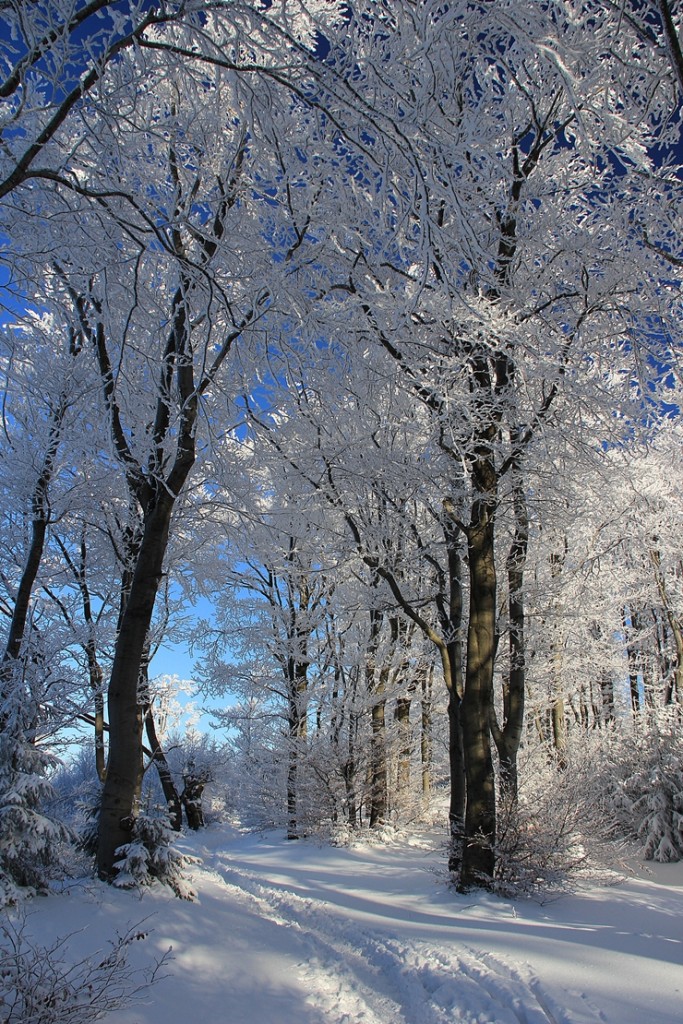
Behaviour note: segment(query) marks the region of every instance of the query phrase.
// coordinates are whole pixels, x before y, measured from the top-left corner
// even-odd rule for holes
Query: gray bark
[[[101,879],[110,880],[114,877],[118,848],[128,842],[139,808],[138,804],[143,768],[142,746],[143,704],[139,691],[140,673],[167,547],[174,497],[162,489],[147,517],[128,599],[122,618],[116,645],[108,691],[109,755],[98,825],[98,872]]]
[[[62,426],[67,407],[66,397],[62,396],[52,415],[47,446],[40,472],[33,491],[31,502],[31,526],[29,546],[14,604],[6,645],[0,665],[0,688],[12,671],[12,663],[19,659],[28,621],[31,598],[44,550],[49,518],[49,505],[48,494],[54,471],[55,461],[61,438]]]
[[[474,886],[491,884],[495,868],[496,808],[495,780],[490,735],[496,620],[496,579],[494,549],[493,507],[490,492],[488,499],[476,498],[472,506],[472,522],[468,536],[470,587],[470,611],[468,632],[465,689],[462,705],[462,718],[467,796],[463,853],[459,885],[465,891]]]
[[[371,746],[370,769],[370,827],[377,827],[386,820],[388,798],[387,789],[386,741],[385,718],[385,695],[388,667],[384,666],[377,667],[377,654],[383,618],[382,612],[370,610],[370,634],[368,644],[366,671],[366,681],[368,693],[371,698]]]
[[[507,560],[509,632],[509,675],[503,686],[503,726],[499,727],[494,711],[492,715],[492,732],[498,753],[500,766],[501,794],[504,799],[516,802],[518,798],[518,783],[517,758],[524,727],[526,661],[525,640],[524,573],[528,549],[529,527],[525,493],[521,477],[517,476],[514,485],[513,501],[515,516],[515,533]]]
[[[423,677],[422,682],[420,725],[420,749],[422,796],[425,803],[429,801],[431,794],[432,735],[432,681],[433,669],[430,667]]]

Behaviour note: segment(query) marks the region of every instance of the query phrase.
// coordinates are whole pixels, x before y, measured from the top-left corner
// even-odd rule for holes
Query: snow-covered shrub
[[[193,900],[196,894],[184,877],[185,870],[198,860],[180,852],[173,844],[178,835],[171,828],[167,817],[161,810],[158,815],[141,814],[135,822],[130,843],[121,846],[117,851],[119,858],[115,865],[117,872],[113,885],[125,888],[149,885],[155,880],[169,886],[181,899]]]
[[[167,759],[183,803],[192,800],[191,785],[193,781],[199,783],[202,817],[206,823],[224,820],[235,810],[236,792],[239,788],[239,779],[233,776],[231,769],[232,752],[226,744],[219,743],[212,735],[190,730],[183,734],[172,734],[169,738]]]
[[[99,781],[93,782],[92,787],[82,795],[75,806],[74,810],[78,817],[77,841],[78,849],[91,858],[96,857],[98,841],[98,819],[101,800],[101,785]]]
[[[608,807],[625,833],[639,839],[642,843],[645,859],[663,862],[680,861],[683,857],[683,725],[680,708],[670,707],[646,709],[611,737],[604,772]]]
[[[586,734],[581,743],[568,750],[566,768],[561,771],[543,746],[522,752],[519,763],[520,789],[518,803],[501,801],[499,813],[495,887],[502,895],[543,897],[568,890],[580,882],[598,877],[608,857],[609,830],[601,812],[601,794],[594,780],[593,745]]]
[[[47,774],[58,764],[57,759],[36,743],[34,719],[36,714],[23,686],[13,685],[6,681],[4,698],[0,702],[0,854],[0,906],[15,902],[23,895],[44,890],[51,879],[63,870],[65,846],[71,838],[70,829],[45,809],[55,795]]]
[[[227,819],[235,810],[236,795],[241,781],[232,768],[232,750],[225,744],[219,743],[212,735],[190,730],[184,733],[171,733],[164,738],[164,753],[171,779],[187,814],[187,801],[198,798],[196,793],[200,790],[202,816],[206,824]],[[157,770],[151,765],[144,775],[142,795],[142,806],[153,813],[153,808],[165,801]],[[187,790],[188,780],[200,784],[194,787],[194,794]]]
[[[139,924],[110,942],[110,951],[97,951],[82,959],[70,961],[68,951],[68,938],[61,937],[49,946],[39,945],[28,936],[25,917],[21,914],[6,919],[0,926],[0,1020],[5,1024],[84,1024],[101,1019],[107,1014],[137,1001],[162,974],[170,956],[170,950],[146,969],[133,968],[128,961],[130,946],[148,936]]]

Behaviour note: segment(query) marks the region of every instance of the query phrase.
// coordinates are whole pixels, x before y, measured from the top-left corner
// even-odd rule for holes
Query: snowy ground
[[[133,949],[140,961],[173,946],[169,975],[150,990],[147,1003],[108,1015],[107,1024],[389,1024],[597,1024],[680,1024],[683,1020],[683,865],[659,866],[612,888],[598,888],[542,906],[528,901],[505,901],[479,893],[460,897],[446,885],[442,850],[434,831],[387,845],[329,848],[306,842],[287,843],[281,834],[250,835],[214,825],[185,846],[204,861],[193,873],[199,901],[187,904],[158,889],[141,895],[116,891],[94,882],[71,886],[68,895],[33,900],[28,927],[42,942],[81,928],[69,941],[74,954],[92,952],[115,932],[144,919],[153,934]]]

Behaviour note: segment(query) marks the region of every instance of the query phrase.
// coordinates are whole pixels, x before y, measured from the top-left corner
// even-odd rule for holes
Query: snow
[[[106,1024],[263,1024],[453,1024],[675,1024],[683,1019],[683,865],[635,866],[636,873],[616,886],[594,888],[541,905],[532,901],[500,899],[481,892],[458,896],[447,884],[444,853],[439,831],[427,830],[387,842],[334,848],[307,841],[288,842],[282,833],[248,833],[217,824],[182,842],[185,851],[203,860],[191,870],[197,903],[182,902],[160,887],[125,893],[91,880],[70,885],[66,893],[33,900],[27,928],[43,944],[70,932],[69,947],[75,957],[106,946],[111,936],[143,921],[150,937],[132,947],[131,962],[143,965],[173,946],[173,958],[163,978],[148,992],[146,1003],[108,1014]]]

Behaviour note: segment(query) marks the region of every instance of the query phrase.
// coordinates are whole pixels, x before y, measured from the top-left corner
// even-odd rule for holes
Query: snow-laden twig
[[[0,1018],[3,1024],[83,1024],[103,1018],[106,1014],[139,1001],[154,983],[162,978],[171,958],[171,948],[147,967],[133,967],[128,960],[132,944],[147,938],[149,932],[143,920],[110,941],[110,950],[98,950],[88,956],[75,960],[70,959],[68,943],[75,933],[55,940],[51,945],[43,946],[30,937],[25,914],[20,911],[0,925]]]

